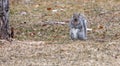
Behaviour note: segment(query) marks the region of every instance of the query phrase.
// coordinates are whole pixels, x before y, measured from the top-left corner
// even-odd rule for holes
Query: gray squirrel
[[[86,40],[87,38],[87,21],[85,17],[84,16],[84,15],[76,13],[74,13],[69,23],[70,31],[70,36],[72,40],[78,40],[76,39],[82,40]]]

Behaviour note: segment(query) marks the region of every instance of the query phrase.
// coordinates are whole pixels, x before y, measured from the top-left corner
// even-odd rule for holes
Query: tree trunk
[[[9,0],[0,0],[0,38],[3,39],[9,39],[10,35],[9,30]]]

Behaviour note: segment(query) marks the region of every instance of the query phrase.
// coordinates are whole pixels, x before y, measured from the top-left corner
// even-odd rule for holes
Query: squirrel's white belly
[[[76,29],[74,28],[73,27],[72,32],[74,36],[74,38],[78,39],[76,38],[78,38],[78,34],[77,34],[79,30],[80,29]]]

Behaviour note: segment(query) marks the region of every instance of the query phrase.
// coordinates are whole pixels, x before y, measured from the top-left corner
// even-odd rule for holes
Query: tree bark
[[[3,39],[9,39],[10,35],[9,30],[9,0],[0,0],[0,38]]]

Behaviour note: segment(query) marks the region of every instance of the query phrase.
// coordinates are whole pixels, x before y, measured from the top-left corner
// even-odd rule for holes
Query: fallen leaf
[[[42,24],[43,27],[48,25],[46,24]]]
[[[36,33],[32,32],[31,31],[30,36],[34,36],[35,34]]]
[[[35,8],[38,8],[39,6],[39,4],[35,5]]]
[[[57,10],[52,10],[52,13],[57,13],[59,11]]]
[[[104,26],[100,25],[99,24],[98,29],[103,29],[103,27]]]
[[[47,10],[52,10],[52,8],[47,8]]]

